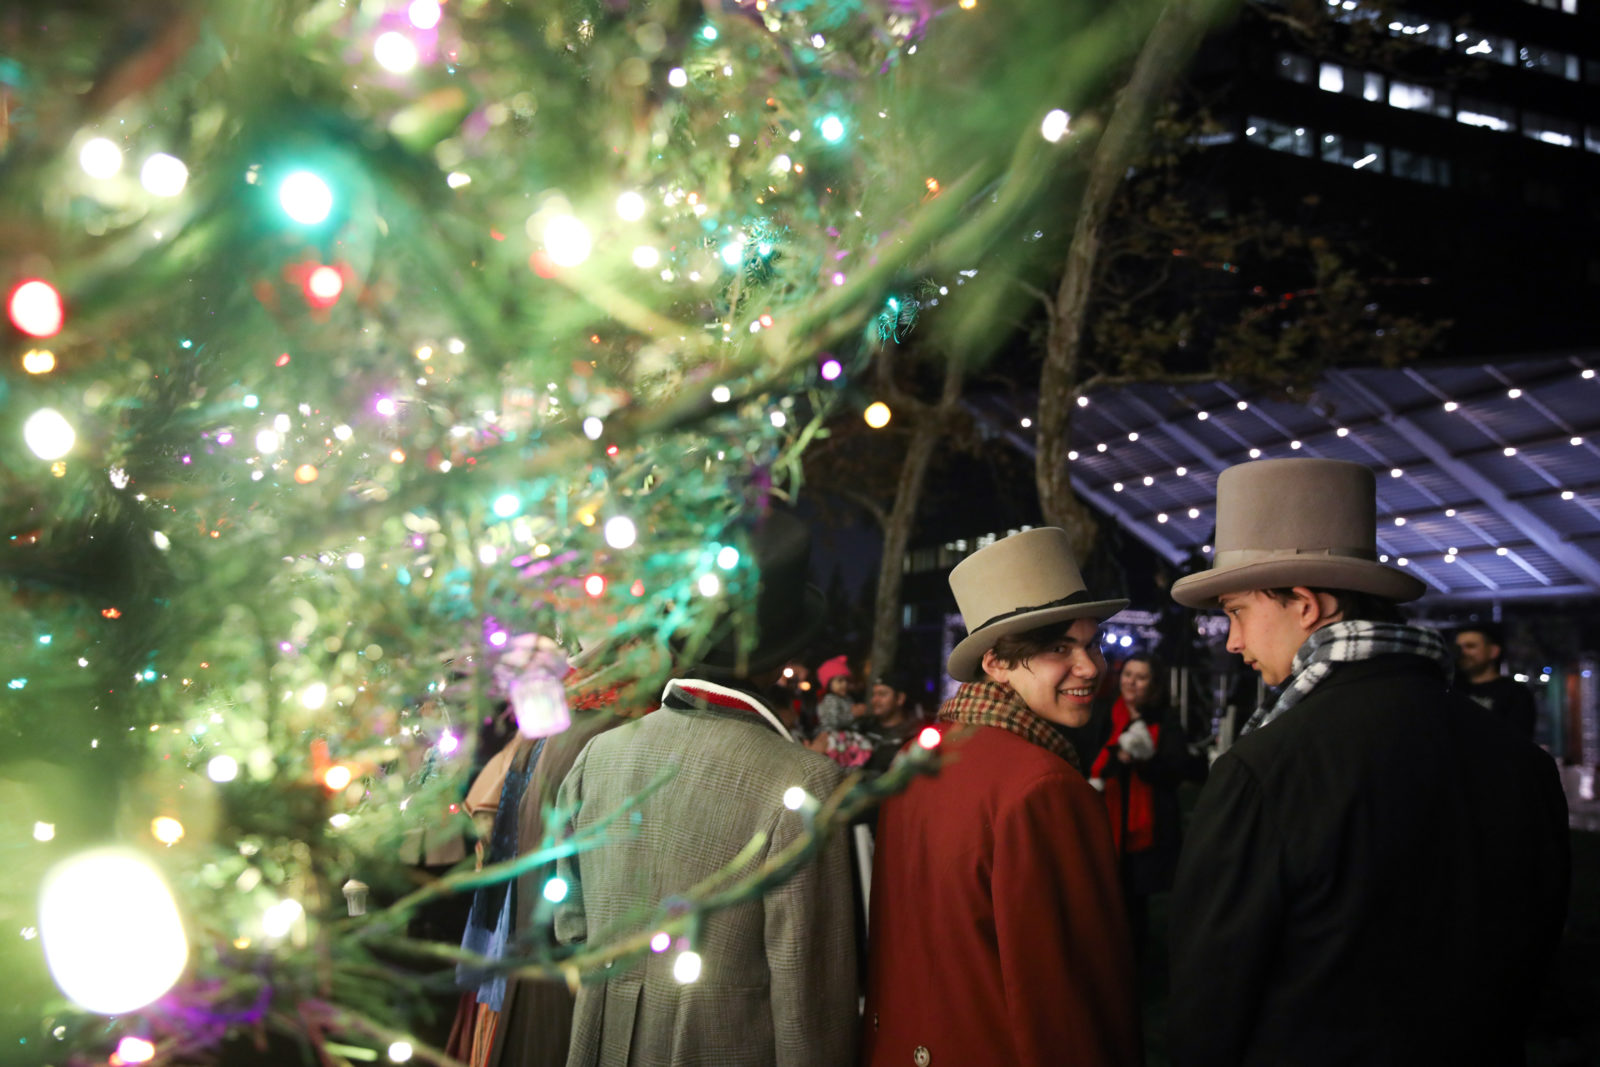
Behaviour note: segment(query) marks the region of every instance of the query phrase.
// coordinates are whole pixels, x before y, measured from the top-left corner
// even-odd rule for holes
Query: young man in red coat
[[[938,713],[945,760],[938,776],[919,779],[880,812],[871,899],[869,976],[862,1061],[867,1067],[1129,1065],[1141,1062],[1132,960],[1115,855],[1103,801],[1086,783],[1064,728],[1083,725],[1105,663],[1099,648],[1098,622],[1126,606],[1127,600],[1095,601],[1087,594],[1063,531],[1048,527],[1011,536],[979,551],[956,567],[949,581],[970,633],[949,657],[948,672],[966,685]]]

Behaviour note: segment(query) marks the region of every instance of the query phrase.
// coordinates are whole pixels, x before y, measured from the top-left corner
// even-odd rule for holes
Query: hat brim
[[[1291,587],[1306,587],[1361,592],[1399,602],[1415,601],[1427,591],[1423,581],[1401,571],[1372,561],[1343,557],[1312,557],[1293,555],[1277,558],[1264,558],[1180,578],[1171,588],[1171,596],[1178,604],[1194,609],[1218,609],[1218,597],[1231,593]]]
[[[1115,599],[1049,608],[1009,617],[973,632],[956,645],[947,662],[947,672],[957,681],[970,682],[982,679],[981,664],[985,653],[1003,637],[1056,623],[1086,618],[1103,621],[1127,607],[1131,601],[1125,599]]]

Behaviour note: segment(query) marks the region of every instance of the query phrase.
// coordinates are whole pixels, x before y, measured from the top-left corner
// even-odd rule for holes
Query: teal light
[[[316,225],[326,220],[333,207],[333,193],[325,181],[313,172],[301,170],[291,173],[280,183],[278,192],[280,205],[285,213],[294,221],[303,225]]]
[[[52,635],[40,635],[37,642],[42,645],[50,645],[52,641]]]
[[[553,903],[559,903],[565,899],[569,890],[568,883],[560,877],[554,877],[545,883],[543,890],[543,897]]]
[[[741,557],[737,548],[733,546],[725,546],[718,551],[716,557],[716,563],[723,570],[730,571],[737,567]]]
[[[243,406],[248,409],[254,409],[258,407],[259,403],[259,398],[254,394],[247,394],[243,399]]]
[[[818,131],[824,140],[831,144],[836,144],[844,139],[846,131],[845,123],[840,117],[834,114],[828,114],[822,118],[818,124]]]
[[[742,263],[745,250],[744,241],[732,241],[721,248],[720,257],[728,267],[737,267]]]
[[[718,38],[719,34],[716,28],[711,25],[707,25],[701,29],[701,35],[704,40],[708,42],[714,41]]]
[[[397,582],[403,586],[408,586],[412,583],[412,578],[408,569],[402,566],[397,569],[396,576]]]
[[[512,493],[506,493],[497,497],[492,504],[492,509],[495,515],[501,518],[509,518],[515,516],[521,509],[521,502],[519,497]]]
[[[8,684],[8,688],[15,690],[24,689],[27,683],[27,678],[12,678]]]

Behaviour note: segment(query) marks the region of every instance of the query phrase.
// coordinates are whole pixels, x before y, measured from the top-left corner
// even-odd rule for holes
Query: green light
[[[558,903],[565,899],[569,891],[568,883],[560,877],[552,877],[545,885],[543,889],[543,896],[553,903]]]
[[[303,225],[316,225],[326,220],[333,207],[333,194],[325,181],[314,173],[302,170],[290,173],[279,186],[279,203],[286,214],[294,221]]]
[[[722,570],[729,571],[737,567],[741,557],[737,548],[732,546],[725,546],[718,551],[716,557],[716,563]]]
[[[717,29],[711,25],[706,25],[701,31],[701,35],[704,40],[708,42],[715,41],[719,35]]]
[[[831,144],[836,144],[844,139],[846,131],[845,123],[840,117],[834,114],[828,114],[821,119],[818,125],[818,131],[825,141]]]
[[[38,639],[38,643],[42,645],[49,645],[52,641],[52,635],[41,635]]]
[[[509,518],[517,514],[521,508],[521,501],[514,493],[505,493],[496,498],[491,506],[495,515],[501,518]]]

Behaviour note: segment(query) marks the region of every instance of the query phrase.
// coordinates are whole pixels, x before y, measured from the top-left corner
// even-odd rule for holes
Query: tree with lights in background
[[[768,508],[799,493],[799,456],[831,409],[867,400],[873,352],[917,287],[985,267],[926,320],[951,352],[978,351],[1015,281],[1006,268],[1061,177],[1094,142],[1118,74],[1156,18],[1154,5],[908,0],[598,3],[401,0],[76,2],[0,17],[0,255],[7,314],[0,393],[0,570],[5,578],[0,834],[9,869],[0,894],[6,1063],[215,1062],[228,1048],[294,1047],[305,1061],[448,1060],[420,1036],[464,954],[405,934],[419,908],[584,846],[551,833],[540,856],[408,882],[407,842],[466,833],[460,801],[500,650],[525,633],[602,649],[564,700],[553,668],[525,666],[509,686],[527,733],[560,731],[571,700],[608,689],[621,706],[646,706],[666,675],[668,638],[692,658],[724,612],[750,604],[757,580],[740,551]],[[629,943],[531,950],[491,965],[508,974],[573,980],[648,946]],[[873,785],[854,782],[816,807],[806,849],[934,759],[922,752]],[[763,891],[806,855],[699,898],[677,901],[657,929],[689,931],[698,910]]]

